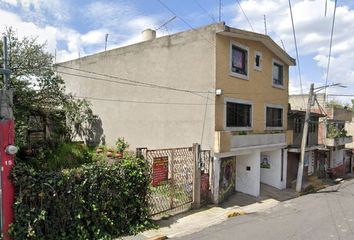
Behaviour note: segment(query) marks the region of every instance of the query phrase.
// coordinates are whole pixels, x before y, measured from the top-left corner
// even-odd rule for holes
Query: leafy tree
[[[330,107],[343,108],[343,104],[340,102],[334,99],[330,100],[327,104],[327,107]]]
[[[15,134],[16,132],[16,144],[21,147],[27,144],[27,132],[30,127],[29,122],[30,116],[36,115],[40,115],[50,119],[54,127],[53,137],[57,139],[58,134],[65,140],[72,140],[75,136],[84,134],[84,128],[89,126],[88,122],[92,121],[97,118],[90,109],[89,103],[85,100],[80,100],[74,99],[71,95],[66,93],[63,79],[54,72],[53,65],[53,56],[46,51],[46,44],[39,44],[36,38],[27,38],[19,39],[16,33],[12,28],[7,28],[4,33],[8,37],[9,49],[9,67],[11,71],[10,80],[10,85],[14,92],[14,104],[13,108],[16,121]],[[4,81],[0,81],[0,87],[2,87]],[[4,43],[0,42],[1,50]],[[70,121],[66,121],[67,116]],[[1,52],[0,57],[3,57]],[[3,75],[0,79],[3,80]]]

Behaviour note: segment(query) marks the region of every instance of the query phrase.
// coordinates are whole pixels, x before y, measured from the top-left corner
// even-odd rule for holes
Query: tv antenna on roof
[[[176,16],[174,16],[167,21],[155,29],[155,31],[157,31],[161,29],[161,28],[165,26],[171,22],[175,19],[176,19]]]

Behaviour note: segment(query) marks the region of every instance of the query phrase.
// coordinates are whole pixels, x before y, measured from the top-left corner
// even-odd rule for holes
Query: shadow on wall
[[[83,131],[81,131],[81,137],[84,141],[86,145],[95,147],[101,144],[103,145],[107,144],[106,143],[105,137],[102,125],[102,120],[98,117],[97,117],[84,127]]]

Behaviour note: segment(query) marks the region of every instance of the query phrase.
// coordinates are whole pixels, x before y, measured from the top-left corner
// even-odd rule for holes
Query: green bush
[[[48,141],[38,143],[30,148],[21,149],[19,153],[16,157],[17,162],[23,162],[33,167],[37,170],[45,170],[50,171],[63,169],[70,168],[80,167],[81,165],[93,162],[93,149],[91,149],[85,145],[80,143],[64,142],[57,142]],[[33,153],[28,156],[24,152],[29,149]]]
[[[21,163],[16,165],[13,170],[12,175],[15,187],[15,202],[14,206],[15,218],[10,230],[11,236],[15,239],[109,239],[126,234],[134,234],[149,226],[147,197],[150,180],[147,166],[143,160],[130,156],[126,156],[116,163],[109,165],[102,162],[97,162],[77,168],[58,171],[38,171],[28,165]]]

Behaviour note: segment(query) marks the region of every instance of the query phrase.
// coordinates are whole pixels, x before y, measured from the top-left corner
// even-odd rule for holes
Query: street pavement
[[[328,187],[316,193],[305,195],[297,198],[282,202],[273,207],[261,212],[256,212],[241,216],[237,216],[192,234],[178,238],[172,239],[215,239],[220,240],[224,239],[247,240],[251,239],[254,240],[301,240],[333,240],[354,240],[354,179],[352,179],[340,184]]]

